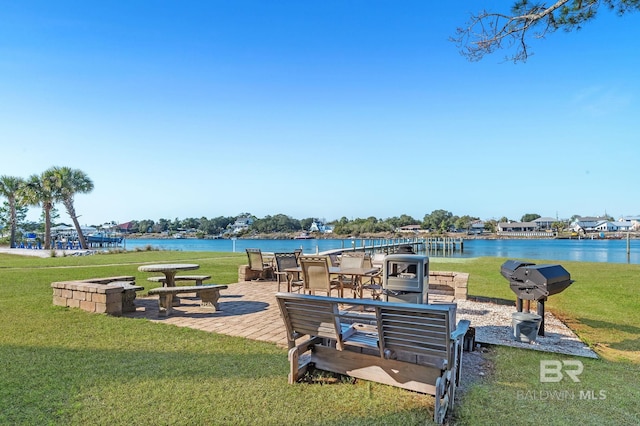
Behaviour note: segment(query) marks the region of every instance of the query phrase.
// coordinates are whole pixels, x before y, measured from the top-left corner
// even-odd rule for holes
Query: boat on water
[[[307,232],[305,232],[303,231],[294,237],[293,239],[299,239],[297,240],[306,239],[312,239],[316,238],[314,237]]]
[[[88,234],[85,238],[88,244],[120,244],[124,237],[116,235],[111,235],[99,232],[97,233]]]

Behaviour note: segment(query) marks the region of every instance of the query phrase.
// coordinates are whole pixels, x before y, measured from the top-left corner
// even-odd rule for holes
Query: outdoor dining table
[[[329,271],[330,275],[335,275],[350,276],[353,278],[354,286],[360,298],[363,298],[363,294],[362,281],[363,277],[369,276],[378,272],[379,268],[370,268],[366,267],[360,268],[348,268],[342,269],[338,266],[330,266]],[[293,278],[296,273],[301,275],[302,269],[299,265],[298,267],[285,269],[287,276],[288,291],[291,292]]]
[[[194,270],[199,268],[199,264],[150,264],[148,265],[142,265],[138,267],[138,270],[142,272],[154,272],[163,273],[166,278],[165,287],[175,287],[175,276],[179,271],[183,271]],[[174,296],[172,306],[179,306],[180,302],[179,298],[175,297]]]

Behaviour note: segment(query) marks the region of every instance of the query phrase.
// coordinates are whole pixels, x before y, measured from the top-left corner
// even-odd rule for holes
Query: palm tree
[[[53,167],[44,172],[52,174],[53,193],[56,199],[62,201],[69,215],[72,220],[77,233],[81,247],[85,248],[87,247],[85,239],[78,221],[74,205],[74,196],[78,193],[88,193],[92,191],[94,187],[92,180],[82,171],[78,169],[74,169],[67,167]]]
[[[53,185],[55,181],[54,176],[51,170],[47,170],[40,175],[33,175],[29,177],[24,188],[25,202],[31,205],[42,206],[45,220],[44,239],[44,249],[51,249],[51,211],[54,206],[54,202],[57,201],[55,194]]]
[[[20,202],[21,194],[21,190],[24,184],[24,179],[17,177],[4,175],[0,177],[0,195],[6,197],[8,201],[10,213],[10,247],[15,249],[16,245],[15,243],[17,226],[17,218],[16,205]]]

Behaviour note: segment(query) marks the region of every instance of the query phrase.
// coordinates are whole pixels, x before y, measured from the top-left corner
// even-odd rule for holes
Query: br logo
[[[578,360],[565,360],[561,361],[555,360],[540,360],[540,382],[544,383],[547,382],[560,382],[565,375],[572,379],[575,382],[580,382],[578,377],[583,371],[584,367],[582,362]]]

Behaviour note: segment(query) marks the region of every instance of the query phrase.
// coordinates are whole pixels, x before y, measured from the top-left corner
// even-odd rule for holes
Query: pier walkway
[[[464,241],[462,238],[440,237],[431,237],[427,238],[410,238],[388,239],[351,239],[351,244],[344,244],[342,248],[329,250],[317,253],[323,255],[353,251],[363,251],[366,253],[376,253],[383,252],[388,254],[397,252],[401,247],[410,246],[415,253],[437,254],[438,252],[445,253],[451,253],[464,250]],[[343,240],[343,242],[350,240]]]

